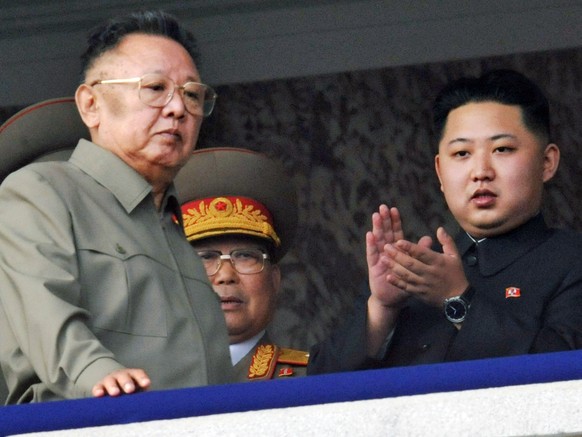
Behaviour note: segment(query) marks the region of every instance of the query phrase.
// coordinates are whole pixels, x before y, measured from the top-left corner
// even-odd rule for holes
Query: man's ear
[[[560,159],[560,151],[557,145],[553,143],[549,143],[546,147],[544,151],[543,176],[543,182],[546,182],[552,178],[555,174],[558,168]]]
[[[273,283],[277,294],[279,293],[281,285],[281,272],[278,264],[275,264],[271,266],[271,274]]]
[[[440,158],[439,154],[436,154],[434,159],[435,169],[438,179],[439,179],[440,187],[441,192],[443,192],[443,188],[441,176],[440,171]]]
[[[75,95],[76,104],[82,119],[85,124],[91,130],[97,128],[100,122],[97,100],[93,88],[86,84],[81,84],[77,89]]]

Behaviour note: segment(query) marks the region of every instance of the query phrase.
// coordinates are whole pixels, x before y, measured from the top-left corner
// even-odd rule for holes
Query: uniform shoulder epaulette
[[[271,379],[278,363],[299,366],[306,366],[310,355],[306,352],[287,348],[281,348],[273,344],[264,344],[258,346],[252,358],[248,375],[248,379]]]
[[[278,358],[278,363],[290,364],[300,366],[307,366],[309,358],[309,353],[305,351],[298,350],[287,348],[281,348]]]

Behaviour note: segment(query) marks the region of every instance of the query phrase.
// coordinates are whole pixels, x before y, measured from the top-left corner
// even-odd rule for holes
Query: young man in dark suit
[[[544,183],[553,177],[558,167],[560,156],[559,147],[550,141],[548,101],[538,87],[520,73],[499,69],[477,78],[463,78],[452,83],[440,93],[434,105],[434,121],[439,142],[434,164],[446,202],[461,228],[454,240],[441,226],[435,235],[443,250],[434,251],[432,238],[425,236],[416,243],[404,240],[399,210],[382,205],[372,218],[373,227],[366,237],[370,293],[356,305],[354,317],[326,341],[312,348],[308,374],[359,369],[433,363],[575,349],[582,347],[582,236],[573,232],[548,228],[540,212]]]

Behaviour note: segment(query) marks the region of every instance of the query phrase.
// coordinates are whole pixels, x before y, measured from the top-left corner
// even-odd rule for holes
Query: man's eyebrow
[[[491,137],[490,139],[494,141],[501,139],[514,139],[518,138],[514,135],[506,133],[501,133],[503,134],[498,134]]]
[[[518,138],[515,135],[507,133],[502,133],[491,136],[487,139],[491,141],[496,141],[502,139],[514,139]],[[446,144],[447,146],[451,146],[458,143],[462,143],[462,144],[474,142],[476,140],[463,137],[459,137],[453,139]]]
[[[453,139],[446,144],[447,146],[451,146],[456,144],[459,143],[468,143],[474,141],[467,138],[462,137],[458,137]]]

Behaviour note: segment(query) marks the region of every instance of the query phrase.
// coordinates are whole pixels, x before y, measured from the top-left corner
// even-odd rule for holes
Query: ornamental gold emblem
[[[257,350],[252,359],[251,366],[250,364],[248,377],[251,379],[256,378],[261,378],[265,376],[269,372],[275,353],[275,348],[271,345],[260,345]]]

